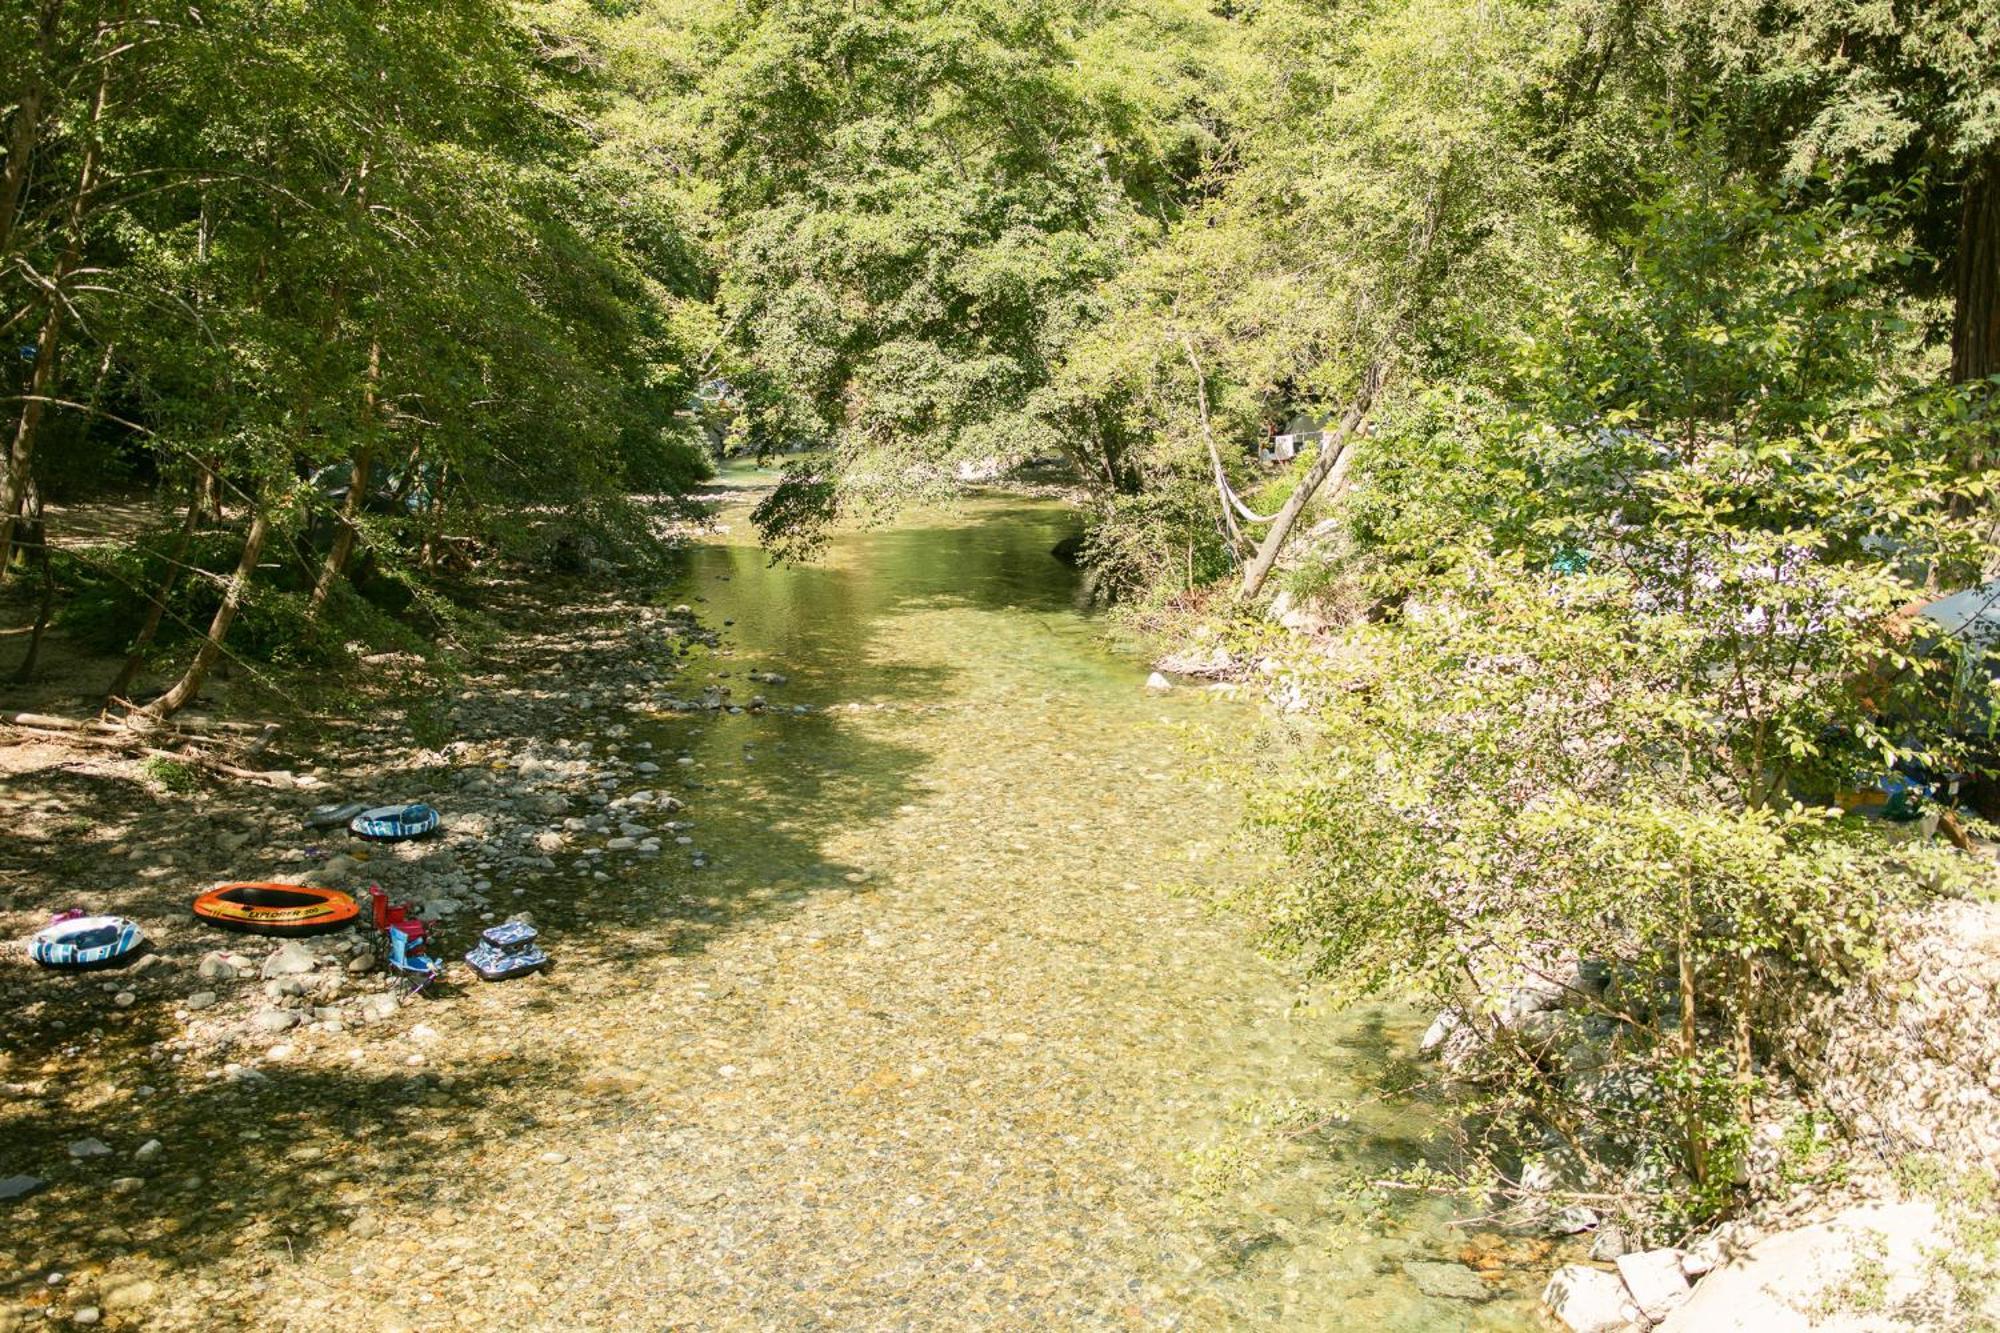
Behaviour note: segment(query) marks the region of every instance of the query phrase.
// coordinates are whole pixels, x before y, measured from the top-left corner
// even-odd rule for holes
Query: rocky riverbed
[[[1045,553],[1069,521],[1057,506],[985,500],[965,511],[842,540],[819,566],[781,570],[729,532],[694,549],[685,574],[657,607],[585,585],[494,589],[506,640],[461,679],[391,658],[289,786],[164,789],[123,760],[54,749],[12,755],[4,930],[17,939],[72,903],[135,916],[155,944],[153,962],[100,976],[52,976],[15,954],[0,964],[9,1013],[0,1129],[0,1322],[175,1328],[589,1327],[641,1320],[695,1328],[1230,1327],[1529,1329],[1558,1245],[1464,1225],[1445,1201],[1370,1196],[1366,1180],[1434,1152],[1432,1109],[1385,1093],[1424,1016],[1391,1006],[1331,1013],[1301,998],[1211,896],[1250,865],[1230,784],[1194,763],[1193,738],[1245,719],[1200,690],[1148,691],[1145,670],[1070,608],[1074,577]],[[487,923],[527,913],[557,962],[549,972],[488,986],[467,973],[405,999],[357,931],[282,945],[204,929],[186,914],[195,891],[234,878],[295,879],[423,903],[454,959]],[[430,800],[446,814],[439,837],[385,848],[307,825],[314,806],[344,800]]]

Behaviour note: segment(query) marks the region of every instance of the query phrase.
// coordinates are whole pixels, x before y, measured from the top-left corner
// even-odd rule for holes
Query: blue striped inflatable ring
[[[91,916],[70,919],[48,926],[34,936],[29,949],[32,960],[45,967],[72,970],[83,970],[111,965],[136,952],[144,944],[144,937],[137,923],[121,917]]]
[[[380,841],[400,841],[420,837],[436,830],[441,825],[438,811],[428,805],[419,803],[410,805],[375,807],[355,816],[349,826],[353,833],[363,838]]]

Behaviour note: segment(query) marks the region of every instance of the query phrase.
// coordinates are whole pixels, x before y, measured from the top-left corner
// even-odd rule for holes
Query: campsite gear
[[[441,820],[438,812],[428,805],[419,803],[406,805],[375,807],[356,815],[349,823],[350,830],[358,836],[375,841],[401,841],[424,836],[438,829]]]
[[[84,970],[109,966],[126,958],[141,948],[145,941],[138,924],[126,918],[109,916],[80,916],[66,914],[33,936],[29,950],[32,960],[45,967],[66,970]]]
[[[362,802],[349,802],[316,806],[307,813],[305,822],[309,828],[318,829],[336,828],[348,825],[354,818],[367,812],[369,808]]]
[[[417,915],[415,904],[391,904],[385,891],[378,885],[371,885],[369,891],[371,903],[371,923],[384,934],[387,964],[391,969],[415,981],[412,994],[443,974],[444,964],[429,954],[429,928]]]
[[[330,932],[353,924],[360,910],[352,897],[338,891],[302,885],[266,882],[238,882],[225,884],[198,896],[191,907],[196,917],[226,929],[271,936],[304,936]]]
[[[1934,774],[1926,770],[1905,771],[1899,768],[1873,777],[1857,789],[1839,791],[1835,802],[1847,813],[1871,816],[1902,823],[1915,821],[1924,815],[1926,806],[1950,801],[1958,795],[1964,774]]]
[[[415,991],[442,975],[444,967],[442,961],[430,956],[428,926],[422,920],[406,919],[389,926],[386,933],[389,967],[415,981]]]
[[[539,969],[550,961],[548,956],[536,943],[538,932],[525,922],[508,922],[483,931],[480,944],[465,955],[465,961],[486,981],[496,981]]]

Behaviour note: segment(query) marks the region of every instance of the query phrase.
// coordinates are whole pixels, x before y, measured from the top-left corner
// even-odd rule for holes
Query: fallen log
[[[53,719],[59,724],[53,728],[35,725],[17,720],[22,714],[0,715],[0,720],[25,733],[68,742],[116,749],[146,757],[159,758],[203,768],[229,777],[282,787],[290,786],[289,782],[275,774],[243,768],[213,756],[192,750],[177,752],[162,749],[146,743],[138,734],[114,728],[112,734],[97,732],[65,719]]]
[[[17,712],[0,712],[0,723],[51,730],[72,731],[92,731],[114,734],[169,736],[184,735],[199,737],[214,734],[224,736],[240,735],[250,737],[255,749],[267,748],[281,728],[276,722],[257,723],[198,718],[178,718],[172,723],[149,727],[141,727],[103,717],[79,719],[21,711]]]

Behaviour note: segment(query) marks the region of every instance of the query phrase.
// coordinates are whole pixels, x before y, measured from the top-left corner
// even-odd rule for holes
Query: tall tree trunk
[[[14,534],[16,513],[27,490],[37,434],[54,384],[66,307],[63,287],[80,261],[89,196],[96,185],[101,153],[101,124],[109,90],[112,61],[103,60],[92,101],[75,196],[70,200],[66,244],[50,276],[47,311],[36,344],[36,355],[4,472],[0,472],[0,569],[6,566]],[[110,18],[100,21],[99,36],[108,29]]]
[[[380,380],[380,343],[376,341],[370,344],[363,398],[363,438],[354,455],[349,490],[342,507],[338,526],[309,600],[307,615],[309,621],[316,620],[333,587],[344,570],[358,535],[358,518],[364,504],[371,473],[378,385]]]
[[[2000,376],[2000,144],[1989,148],[1968,172],[1962,199],[1956,270],[1951,376],[1954,383],[1965,384]],[[1983,573],[1987,577],[2000,576],[2000,516],[1989,502],[1991,553]],[[1990,437],[1968,463],[1974,471],[1995,467],[2000,449]]]
[[[5,168],[0,174],[0,258],[9,253],[26,184],[29,164],[37,146],[50,73],[54,65],[54,49],[61,22],[64,0],[49,0],[43,5],[36,44],[37,59],[12,113]]]
[[[1276,515],[1252,559],[1245,568],[1241,592],[1246,598],[1260,594],[1300,514],[1322,487],[1331,480],[1336,495],[1344,482],[1352,457],[1351,438],[1365,420],[1379,391],[1386,369],[1379,359],[1365,370],[1362,382],[1332,437],[1322,443],[1319,455]]]
[[[2000,144],[1988,149],[1970,171],[1964,187],[1958,242],[1951,376],[1954,383],[1966,383],[2000,374]]]
[[[198,481],[192,498],[186,509],[167,568],[149,605],[146,616],[134,640],[119,674],[106,691],[106,707],[115,705],[124,699],[143,668],[147,652],[156,637],[172,593],[178,582],[193,534],[202,516],[203,481]]]
[[[260,555],[270,529],[270,519],[262,497],[253,503],[253,514],[241,556],[202,644],[180,680],[164,694],[136,713],[135,717],[159,721],[177,711],[197,696],[222,653],[224,642],[252,582]]]

